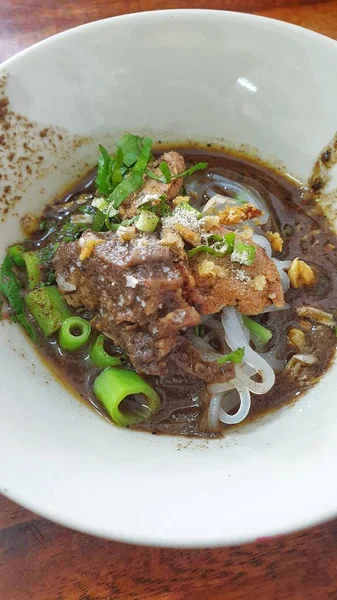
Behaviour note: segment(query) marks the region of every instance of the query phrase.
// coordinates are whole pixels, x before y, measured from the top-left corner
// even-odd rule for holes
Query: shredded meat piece
[[[140,205],[143,203],[149,202],[155,205],[160,203],[160,196],[165,196],[167,201],[174,199],[178,195],[183,183],[183,178],[174,179],[169,183],[164,183],[150,178],[146,174],[144,178],[144,183],[141,189],[131,194],[123,203],[118,210],[123,219],[129,219],[136,215]],[[177,175],[185,170],[185,159],[177,152],[171,151],[161,155],[158,159],[148,166],[148,169],[158,176],[162,177],[163,175],[159,168],[160,163],[165,160],[173,176]]]
[[[224,306],[236,306],[242,314],[253,315],[261,313],[263,309],[272,304],[279,307],[284,306],[284,297],[279,275],[276,266],[261,247],[251,242],[251,244],[256,246],[256,255],[252,266],[247,266],[231,261],[230,255],[218,258],[212,256],[211,260],[201,253],[192,258],[189,263],[196,285],[188,291],[187,300],[197,309],[200,314],[211,314],[219,312]]]

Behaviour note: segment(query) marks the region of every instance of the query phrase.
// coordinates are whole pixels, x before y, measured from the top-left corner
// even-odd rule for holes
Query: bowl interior
[[[22,120],[10,114],[9,144],[15,158],[5,149],[0,159],[13,195],[22,197],[0,225],[1,252],[20,236],[17,214],[38,210],[59,190],[97,160],[97,141],[111,145],[123,130],[154,135],[154,139],[207,141],[257,148],[263,158],[283,163],[286,171],[301,180],[306,180],[316,157],[337,129],[337,79],[331,76],[337,70],[337,45],[328,39],[293,26],[248,15],[207,11],[165,11],[111,19],[68,31],[35,46],[2,65],[3,91],[8,96],[11,110],[26,117]],[[147,435],[116,429],[72,396],[45,368],[17,327],[4,322],[0,328],[1,410],[0,456],[6,457],[1,470],[1,491],[26,506],[64,524],[111,538],[144,543],[177,546],[203,546],[231,544],[288,531],[330,517],[335,513],[336,479],[329,476],[336,467],[337,445],[336,433],[337,405],[334,399],[335,367],[297,403],[239,430],[231,429],[223,440],[209,442]],[[25,156],[33,166],[31,174],[18,168],[20,156]]]

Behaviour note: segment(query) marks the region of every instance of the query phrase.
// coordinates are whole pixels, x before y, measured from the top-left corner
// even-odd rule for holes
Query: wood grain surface
[[[0,498],[0,600],[259,600],[337,600],[337,521],[316,527],[308,531],[274,539],[266,542],[215,550],[177,550],[155,549],[104,541],[66,529],[30,513],[4,498]],[[337,1],[271,0],[142,0],[0,0],[0,61],[52,34],[83,23],[124,13],[167,8],[207,8],[243,11],[285,20],[337,38]]]

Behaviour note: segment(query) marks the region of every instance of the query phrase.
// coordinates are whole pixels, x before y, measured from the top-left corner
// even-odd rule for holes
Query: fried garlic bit
[[[297,307],[296,310],[297,314],[302,318],[310,319],[324,325],[331,327],[335,327],[335,322],[333,316],[329,313],[323,311],[314,307],[308,306],[303,306],[301,307]]]
[[[283,248],[283,244],[284,242],[282,238],[278,232],[274,232],[268,231],[267,233],[267,237],[270,243],[271,243],[272,249],[275,252],[281,252]]]
[[[244,221],[259,217],[263,214],[262,211],[252,204],[247,203],[241,206],[228,206],[222,211],[218,215],[220,219],[221,224],[226,225],[234,225]]]
[[[21,227],[25,235],[31,235],[36,232],[39,228],[39,224],[40,224],[38,217],[32,213],[28,213],[22,217],[21,220]]]
[[[180,255],[184,254],[184,243],[182,237],[177,232],[170,229],[163,229],[162,234],[161,240],[161,244],[169,248],[176,254]]]
[[[178,206],[182,203],[189,203],[190,199],[190,196],[186,196],[178,195],[180,196],[176,196],[172,201],[172,204],[176,206]]]
[[[103,243],[104,241],[105,240],[93,239],[95,238],[89,239],[91,238],[84,240],[79,257],[81,261],[89,258],[91,255],[95,247],[96,246]]]
[[[209,276],[213,277],[224,278],[228,276],[228,270],[223,267],[214,263],[213,261],[205,259],[199,264],[198,269],[198,274],[202,277],[209,277]]]
[[[304,332],[297,328],[293,327],[288,331],[288,338],[291,345],[298,349],[301,353],[305,352],[306,346],[306,340]]]
[[[313,269],[306,263],[298,258],[295,258],[292,262],[290,267],[288,271],[288,275],[290,280],[291,286],[294,288],[298,288],[304,285],[313,285],[315,282],[315,275]]]

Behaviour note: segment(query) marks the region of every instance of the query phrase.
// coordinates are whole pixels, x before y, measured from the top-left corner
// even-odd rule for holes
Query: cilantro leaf
[[[208,165],[208,163],[204,162],[200,162],[195,165],[176,175],[172,175],[172,179],[177,179],[182,177],[186,177],[190,176],[196,172],[205,169]]]
[[[142,137],[128,133],[126,133],[119,141],[116,148],[121,150],[123,154],[123,162],[128,168],[134,165],[137,161],[141,153],[142,145]]]
[[[163,174],[166,183],[170,183],[172,179],[172,174],[166,161],[162,161],[159,166],[159,168]]]
[[[112,159],[107,150],[101,145],[99,145],[99,149],[101,154],[98,160],[98,167],[97,174],[95,182],[97,186],[99,193],[102,194],[107,195],[111,193],[110,175],[110,171]]]
[[[136,163],[135,163],[130,172],[123,180],[113,191],[110,195],[108,200],[116,210],[128,196],[141,187],[146,167],[151,157],[152,139],[150,138],[144,138],[143,141],[141,151]]]

